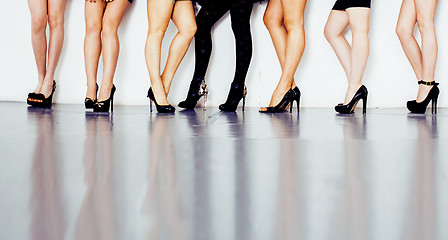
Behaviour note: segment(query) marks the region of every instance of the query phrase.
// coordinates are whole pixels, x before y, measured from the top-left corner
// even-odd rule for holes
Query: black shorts
[[[132,5],[133,0],[128,0]]]
[[[337,0],[332,10],[345,10],[349,8],[358,7],[370,8],[371,6],[371,0]]]

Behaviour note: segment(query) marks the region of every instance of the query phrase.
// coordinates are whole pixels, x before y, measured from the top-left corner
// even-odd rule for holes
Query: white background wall
[[[404,107],[406,101],[415,97],[417,86],[412,70],[402,50],[398,39],[395,34],[395,26],[401,2],[400,0],[374,0],[371,18],[371,53],[364,80],[369,90],[369,107]],[[296,80],[303,94],[302,107],[331,107],[342,101],[346,86],[345,76],[336,57],[322,34],[328,14],[335,0],[309,0],[306,12],[306,23],[307,43],[304,56],[296,74]],[[30,38],[30,16],[26,0],[4,2],[0,10],[0,100],[13,101],[25,101],[27,93],[34,89],[36,82],[36,70]],[[135,0],[126,15],[119,30],[121,50],[115,81],[117,87],[116,104],[147,105],[146,92],[150,84],[144,57],[144,47],[147,29],[146,0]],[[59,103],[82,103],[85,96],[85,75],[83,55],[84,21],[84,0],[67,0],[65,28],[66,32],[64,46],[59,66],[55,77],[58,85],[55,101]],[[280,76],[280,68],[268,33],[262,22],[262,17],[267,4],[254,4],[252,19],[252,32],[254,41],[254,55],[247,79],[248,92],[248,106],[259,106],[267,104]],[[215,27],[213,32],[214,48],[207,78],[210,91],[209,104],[215,106],[225,101],[234,71],[234,41],[228,13]],[[442,82],[439,106],[448,106],[448,88],[445,79],[448,74],[447,62],[448,58],[448,31],[443,25],[448,21],[448,1],[439,1],[438,12],[436,20],[439,44],[439,57],[436,80]],[[194,44],[192,44],[174,79],[169,100],[174,105],[185,98],[194,68]],[[171,24],[163,45],[163,60],[166,59],[168,45],[177,30]]]

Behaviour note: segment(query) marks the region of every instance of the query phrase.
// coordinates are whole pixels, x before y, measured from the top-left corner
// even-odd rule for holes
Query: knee
[[[49,15],[48,20],[50,28],[50,30],[55,28],[59,28],[63,27],[64,23],[64,16],[61,14],[52,14],[54,15]]]
[[[182,27],[182,28],[179,29],[179,33],[187,38],[192,39],[194,36],[197,30],[197,28],[196,24],[192,23]]]
[[[328,42],[330,42],[334,39],[340,36],[342,33],[339,32],[334,30],[330,27],[329,26],[325,26],[324,33],[324,35]]]
[[[241,35],[249,35],[251,34],[250,23],[249,21],[245,22],[232,22],[232,25],[231,25],[233,33],[236,35],[240,36]]]
[[[284,25],[287,31],[289,32],[291,31],[304,29],[304,20],[303,16],[296,16],[292,17],[286,18],[284,20]]]
[[[39,33],[43,31],[45,31],[47,24],[47,16],[38,16],[40,17],[36,17],[32,18],[31,28],[33,33]]]
[[[417,24],[419,28],[420,32],[431,31],[435,29],[434,23],[434,19],[429,17],[421,16],[417,16]]]
[[[86,24],[86,35],[98,35],[100,34],[102,29],[102,25],[101,22],[95,21],[87,21]]]
[[[103,18],[102,31],[102,36],[105,38],[109,37],[113,37],[117,35],[118,26],[112,21],[106,18],[104,20]]]
[[[274,16],[272,14],[266,13],[264,14],[263,20],[264,24],[269,31],[275,28],[283,27],[282,26],[282,19]]]
[[[406,27],[402,26],[399,24],[398,24],[395,31],[400,40],[406,39],[410,37],[412,37],[413,33],[413,29],[410,29]]]

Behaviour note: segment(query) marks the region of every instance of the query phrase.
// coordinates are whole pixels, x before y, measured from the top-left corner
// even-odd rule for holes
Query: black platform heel
[[[301,93],[298,87],[297,86],[293,89],[292,90],[294,93],[293,101],[291,105],[293,105],[293,102],[296,101],[297,105],[298,112],[300,109],[300,103]],[[292,109],[292,106],[291,107]]]
[[[440,91],[438,87],[439,83],[434,82],[436,81],[428,82],[422,80],[417,83],[420,85],[433,86],[429,92],[426,98],[421,102],[417,102],[416,100],[410,101],[407,102],[407,106],[408,110],[412,113],[417,113],[424,114],[429,103],[432,101],[432,114],[437,114],[437,102]]]
[[[110,111],[113,112],[113,100],[116,89],[115,85],[114,84],[111,90],[110,95],[108,99],[103,101],[98,101],[93,105],[94,112],[109,112],[109,107],[110,109]]]
[[[206,82],[204,78],[196,78],[198,79],[193,79],[190,84],[190,87],[186,99],[178,104],[179,107],[184,108],[189,110],[193,110],[195,108],[197,103],[202,96],[204,96],[204,106],[203,104],[204,109],[206,109],[206,105],[208,92],[208,88]]]
[[[242,109],[244,112],[245,105],[245,101],[247,93],[247,87],[243,84],[244,85],[236,84],[232,84],[231,88],[230,89],[228,97],[225,103],[220,105],[219,108],[222,111],[231,112],[235,112],[241,99],[243,100],[243,104]]]
[[[150,112],[154,111],[153,110],[152,103],[154,102],[156,106],[157,112],[160,113],[171,113],[175,112],[175,108],[173,106],[169,105],[159,105],[155,99],[154,93],[153,92],[151,88],[149,88],[147,96],[150,100]]]
[[[367,102],[367,98],[368,92],[367,88],[363,85],[362,85],[355,94],[351,101],[347,104],[346,105],[340,104],[339,103],[336,107],[335,105],[335,111],[342,114],[350,114],[354,113],[354,110],[361,99],[363,100],[363,114],[366,114]]]
[[[45,98],[44,94],[40,93],[35,94],[34,99],[33,99],[27,103],[35,107],[51,107],[52,105],[52,100],[56,87],[56,83],[54,80],[53,83],[52,91],[49,97]]]
[[[95,104],[97,101],[97,99],[91,98],[86,97],[84,102],[86,110],[87,109],[93,109]],[[98,84],[96,84],[96,94],[98,91]]]
[[[260,113],[276,113],[285,112],[288,108],[289,107],[291,113],[292,111],[292,107],[295,95],[293,90],[291,88],[284,96],[280,103],[273,107],[267,107],[266,110],[259,110]]]

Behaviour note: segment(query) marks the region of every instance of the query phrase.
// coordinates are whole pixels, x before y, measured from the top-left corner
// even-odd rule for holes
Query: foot
[[[99,90],[98,98],[98,102],[103,101],[105,101],[109,99],[110,95],[113,85],[114,84],[110,84],[102,83]]]
[[[87,84],[87,91],[86,98],[92,99],[96,99],[97,97],[97,93],[98,89],[97,88],[97,84],[95,83],[93,84]]]
[[[345,97],[345,99],[343,105],[347,105],[353,98],[356,93],[362,85],[362,83],[361,83],[354,85],[350,85],[347,90]]]
[[[269,107],[273,107],[277,105],[278,105],[285,95],[290,89],[289,87],[283,87],[277,86],[277,87],[274,92],[271,98],[271,100],[269,106]],[[268,109],[268,107],[262,107],[261,106],[260,111],[267,111]]]
[[[420,84],[419,87],[418,93],[417,96],[416,101],[419,103],[425,100],[429,92],[432,88],[434,86],[428,86]]]
[[[163,86],[155,86],[157,87],[151,86],[151,88],[153,92],[155,99],[158,105],[165,106],[166,106],[170,105],[167,100],[167,95],[165,94],[165,90]]]
[[[43,94],[45,98],[48,98],[51,94],[53,90],[53,86],[54,82],[53,77],[51,78],[47,77],[43,82],[41,89],[39,93]]]

